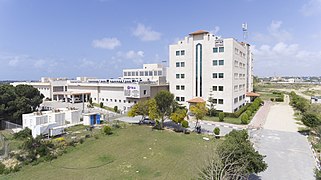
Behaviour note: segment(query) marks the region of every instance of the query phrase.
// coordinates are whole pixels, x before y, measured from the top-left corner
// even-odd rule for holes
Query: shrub
[[[181,127],[188,128],[189,124],[188,121],[184,120],[183,120],[181,124],[183,126]]]
[[[216,128],[214,128],[213,132],[215,135],[219,135],[220,134],[220,130],[217,126]]]
[[[0,174],[4,174],[4,173],[6,169],[4,164],[0,162]]]
[[[303,112],[302,120],[303,124],[309,127],[316,127],[320,125],[321,125],[321,121],[320,116],[319,118],[316,114],[312,113],[305,112],[304,114]]]
[[[245,112],[248,116],[249,117],[252,115],[252,111],[250,110],[248,110]]]
[[[247,114],[243,114],[241,117],[241,123],[244,124],[248,124],[249,118]]]
[[[284,98],[282,97],[279,97],[275,98],[275,101],[278,102],[283,102],[284,100]]]
[[[112,130],[111,127],[108,126],[104,126],[103,129],[103,133],[106,135],[111,135],[112,134]]]
[[[114,108],[114,112],[118,112],[118,106],[114,106],[113,110]]]
[[[223,122],[224,120],[224,115],[225,117],[224,112],[220,112],[219,115],[219,121]]]
[[[273,98],[269,99],[273,102],[275,99]]]
[[[14,134],[13,138],[16,139],[23,140],[27,138],[32,138],[31,131],[29,128],[26,128]]]
[[[103,108],[104,106],[103,102],[100,102],[100,108]]]

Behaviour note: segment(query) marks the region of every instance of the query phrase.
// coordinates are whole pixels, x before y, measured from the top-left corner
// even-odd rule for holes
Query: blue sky
[[[123,68],[140,68],[143,63],[159,63],[164,60],[168,62],[168,45],[173,43],[196,30],[202,29],[210,31],[222,37],[233,37],[242,41],[241,23],[248,22],[249,32],[248,42],[253,45],[255,59],[254,74],[261,76],[286,75],[321,75],[321,22],[321,0],[269,0],[231,0],[227,1],[209,0],[199,0],[195,1],[181,0],[87,0],[0,0],[0,80],[36,80],[43,76],[56,77],[66,77],[87,76],[103,78],[120,77]]]

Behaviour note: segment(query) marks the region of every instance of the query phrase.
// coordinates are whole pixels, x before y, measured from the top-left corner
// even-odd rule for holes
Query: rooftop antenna
[[[243,37],[244,42],[247,38],[248,36],[248,28],[247,23],[243,23],[242,25]]]

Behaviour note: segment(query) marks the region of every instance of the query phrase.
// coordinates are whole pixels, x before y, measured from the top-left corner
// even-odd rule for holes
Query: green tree
[[[103,102],[100,102],[99,107],[101,108],[105,107],[104,106]]]
[[[210,116],[214,116],[216,112],[214,101],[215,100],[211,97],[210,96],[208,100],[209,104],[208,115]]]
[[[165,121],[166,117],[169,117],[173,111],[174,99],[174,95],[172,94],[168,91],[163,90],[159,92],[158,92],[154,98],[156,103],[157,111],[157,115],[160,119],[161,120],[160,124],[160,128],[163,129],[164,125],[164,119]]]
[[[252,143],[250,142],[248,134],[246,130],[237,131],[233,130],[226,136],[224,141],[215,149],[213,149],[214,153],[210,156],[207,164],[202,168],[201,167],[200,179],[213,180],[238,179],[248,179],[249,175],[253,173],[258,173],[263,171],[267,169],[267,165],[264,160],[264,157],[255,150]]]
[[[0,85],[0,119],[1,117],[7,119],[8,119],[13,122],[20,124],[22,124],[22,114],[32,112],[36,110],[38,106],[42,103],[42,99],[45,97],[36,89],[29,85],[19,85],[15,87],[11,85]]]
[[[114,112],[118,113],[118,106],[114,106],[113,110],[114,108]]]
[[[149,112],[150,108],[150,101],[153,101],[151,100],[142,100],[144,101],[140,101],[133,106],[132,107],[128,112],[128,116],[130,117],[134,117],[139,115],[143,116],[142,117],[141,121],[147,117],[149,115],[150,111]]]
[[[92,105],[93,105],[93,101],[91,97],[89,100],[89,104]]]
[[[196,123],[195,127],[198,126],[198,121],[201,119],[207,114],[208,110],[206,107],[205,102],[203,103],[197,103],[196,105],[192,105],[190,108],[190,110],[194,115],[196,119]]]
[[[218,136],[220,133],[220,129],[221,128],[215,127],[213,131],[214,134]]]
[[[176,124],[180,124],[183,120],[184,122],[184,120],[187,115],[187,110],[185,109],[177,109],[176,111],[172,113],[170,117],[172,121],[176,123]]]
[[[182,124],[182,127],[187,128],[188,128],[189,124],[188,121],[184,120],[183,120],[181,124]]]

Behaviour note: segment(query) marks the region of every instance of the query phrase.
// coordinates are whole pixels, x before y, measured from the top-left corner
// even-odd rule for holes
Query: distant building
[[[69,80],[66,78],[41,78],[41,82],[16,82],[11,84],[15,86],[21,84],[29,84],[36,88],[44,95],[46,99],[58,101],[64,101],[73,103],[82,102],[88,102],[91,97],[94,103],[102,103],[106,106],[112,107],[117,106],[120,111],[127,111],[138,101],[154,97],[159,90],[168,90],[168,84],[166,84],[166,69],[160,64],[144,64],[142,69],[125,69],[123,72],[123,77],[116,79],[101,79],[85,77],[77,77],[76,80]]]
[[[315,103],[320,103],[321,105],[321,96],[312,96],[310,101],[312,104]]]
[[[227,112],[235,112],[246,103],[245,102],[246,92],[253,92],[253,57],[250,45],[246,43],[239,42],[232,38],[225,38],[225,39],[215,36],[208,32],[200,30],[189,34],[189,35],[175,44],[169,45],[169,58],[168,81],[170,85],[170,91],[174,94],[177,101],[188,107],[188,102],[194,98],[199,97],[206,101],[211,97],[213,98],[216,105],[215,109]]]

